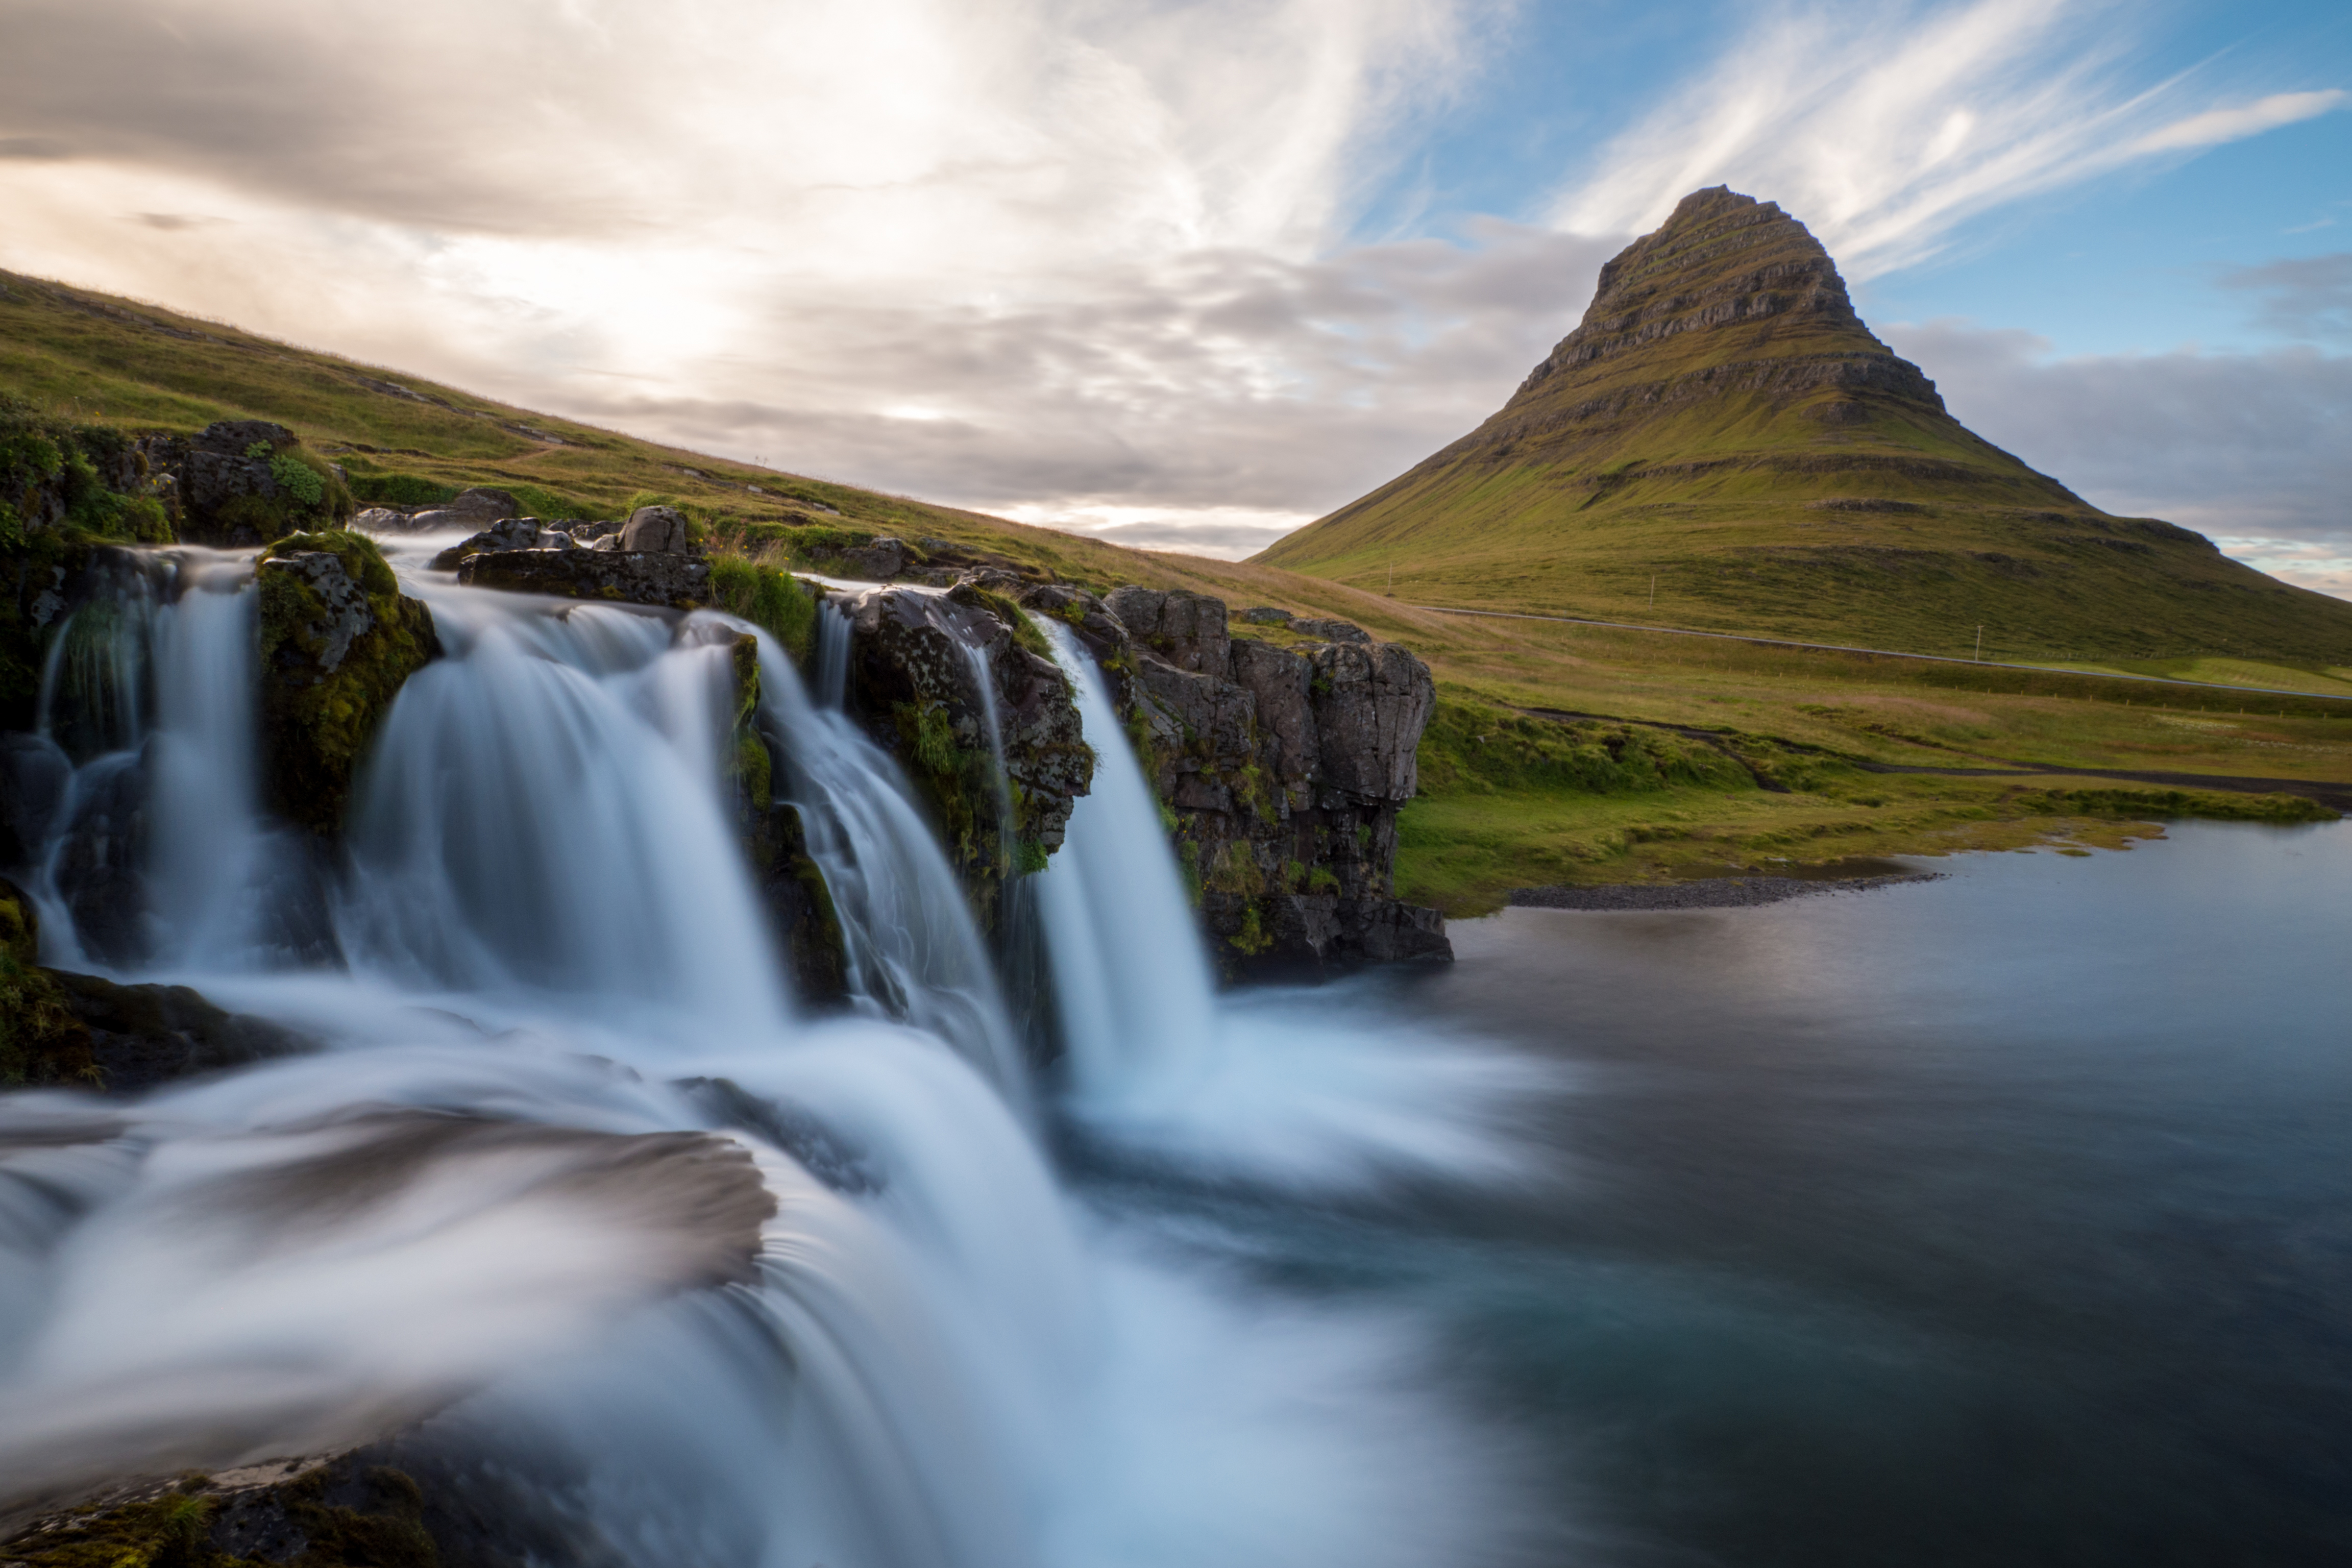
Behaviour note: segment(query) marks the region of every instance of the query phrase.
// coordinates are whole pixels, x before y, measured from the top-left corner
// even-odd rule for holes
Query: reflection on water
[[[1345,989],[1344,1003],[1399,1024],[1506,1039],[1570,1065],[1577,1091],[1547,1111],[1560,1184],[1342,1215],[1105,1185],[1105,1201],[1161,1211],[1302,1287],[1412,1303],[1441,1313],[1493,1404],[1544,1444],[1606,1561],[1742,1564],[2338,1563],[2352,1557],[2352,823],[2296,830],[2191,824],[2167,843],[2093,859],[1985,855],[1934,863],[1950,880],[1749,910],[1629,914],[1520,910],[1453,928],[1461,963],[1433,976],[1375,976]]]

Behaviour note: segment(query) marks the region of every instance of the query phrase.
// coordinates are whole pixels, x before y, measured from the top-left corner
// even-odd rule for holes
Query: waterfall
[[[690,1012],[696,1025],[750,1032],[774,1027],[787,1009],[767,930],[716,789],[716,715],[726,704],[727,650],[652,616],[593,605],[551,614],[530,603],[486,597],[443,619],[451,653],[410,679],[386,721],[359,784],[348,829],[354,874],[337,917],[343,945],[359,964],[414,984],[474,992],[531,993],[541,1005],[641,1012],[649,1029],[672,1035]]]
[[[849,615],[829,596],[821,600],[818,606],[814,682],[815,701],[824,708],[839,710],[845,706],[852,647],[853,626]]]
[[[810,855],[822,871],[841,924],[853,997],[869,1016],[903,1019],[948,1041],[1018,1107],[1028,1103],[1026,1073],[992,963],[970,910],[966,896],[897,763],[866,739],[840,708],[814,706],[789,660],[762,634],[761,726],[785,759],[782,795],[800,813]]]
[[[1038,1135],[1015,1027],[964,897],[900,770],[761,637],[759,724],[841,917],[856,1010],[821,1017],[795,1005],[779,969],[721,784],[738,621],[466,590],[405,563],[407,585],[431,604],[446,654],[407,681],[360,769],[331,914],[342,964],[254,961],[264,941],[236,906],[272,856],[254,800],[252,602],[233,562],[184,553],[168,594],[92,616],[42,701],[53,728],[11,753],[62,768],[43,821],[88,818],[103,774],[137,783],[161,841],[138,872],[160,936],[152,957],[228,1006],[295,1022],[328,1048],[120,1100],[58,1089],[0,1096],[0,1475],[23,1492],[322,1451],[401,1428],[425,1475],[436,1454],[562,1537],[541,1559],[649,1568],[703,1562],[780,1568],[1150,1568],[1487,1563],[1509,1520],[1492,1445],[1434,1394],[1419,1330],[1326,1303],[1284,1300],[1066,1193]],[[1226,1037],[1155,810],[1092,668],[1060,644],[1103,765],[1039,894],[1080,1095],[1215,1063]]]
[[[156,552],[111,552],[94,573],[89,595],[55,637],[45,666],[35,747],[16,758],[18,788],[35,798],[29,889],[44,916],[44,945],[60,963],[222,970],[268,962],[259,946],[288,847],[263,824],[258,802],[256,629],[252,556],[191,547]]]
[[[1064,847],[1035,879],[1073,1087],[1081,1097],[1099,1097],[1146,1074],[1182,1071],[1217,1031],[1212,977],[1168,842],[1156,797],[1129,746],[1099,673],[1068,628],[1037,616],[1072,687],[1096,762],[1093,784],[1073,811]]]

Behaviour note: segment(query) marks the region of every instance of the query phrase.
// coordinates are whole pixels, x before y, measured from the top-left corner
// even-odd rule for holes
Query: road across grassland
[[[1422,605],[1406,605],[1407,608],[1434,613],[1496,618],[1508,618],[1738,642],[1759,646],[1893,658],[1986,669],[2002,669],[2045,676],[2069,676],[2085,679],[2130,681],[2212,691],[2289,697],[2316,700],[2352,703],[2352,692],[2343,696],[2312,691],[2250,687],[2119,673],[2095,672],[1840,645],[1831,645],[1731,634],[1519,612],[1503,612]]]

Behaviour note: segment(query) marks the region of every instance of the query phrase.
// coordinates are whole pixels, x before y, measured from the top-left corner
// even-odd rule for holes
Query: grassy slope
[[[986,549],[1099,588],[1132,582],[1349,619],[1416,649],[1436,670],[1445,705],[1424,749],[1425,796],[1406,809],[1399,891],[1469,912],[1528,881],[1645,877],[1769,859],[2010,844],[2069,833],[2111,843],[2133,813],[2055,810],[2045,793],[2067,779],[1979,780],[1873,775],[1807,760],[1798,746],[1896,764],[1964,765],[1999,758],[2052,764],[2352,782],[2352,705],[2153,689],[2076,674],[1979,670],[1553,625],[1445,616],[1332,581],[1271,567],[1130,550],[959,510],[758,469],[496,404],[447,388],[98,295],[0,275],[0,386],[85,418],[190,430],[226,416],[271,418],[294,426],[314,447],[374,447],[336,455],[361,482],[404,474],[445,487],[493,482],[609,516],[636,493],[667,491],[709,521],[791,522],[811,500],[838,509],[847,523]],[[1774,794],[1701,741],[1690,765],[1612,776],[1564,764],[1496,768],[1463,757],[1499,709],[1562,710],[1775,738],[1739,743],[1791,788]],[[1607,752],[1610,736],[1538,722],[1530,753]],[[369,388],[369,380],[396,382],[447,407]]]
[[[1429,604],[1528,610],[1966,656],[1982,626],[1987,658],[2180,659],[2212,655],[2284,659],[2315,668],[2352,662],[2352,605],[2276,582],[2158,522],[2109,518],[1926,403],[1876,387],[1803,385],[1805,361],[1886,353],[1857,320],[1801,311],[1671,334],[1533,381],[1482,428],[1379,489],[1269,548],[1258,560]],[[1657,265],[1683,297],[1737,287],[1745,268],[1827,262],[1798,226],[1782,225],[1753,248]],[[1821,507],[1830,500],[1892,500],[1913,510],[1869,511]],[[1628,278],[1639,295],[1640,245]]]

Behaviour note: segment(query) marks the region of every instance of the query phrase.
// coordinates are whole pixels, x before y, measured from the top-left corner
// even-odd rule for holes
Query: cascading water
[[[333,919],[349,970],[268,973],[227,950],[189,946],[177,960],[218,1001],[295,1021],[330,1048],[124,1101],[51,1090],[0,1098],[0,1472],[19,1494],[318,1449],[424,1420],[411,1442],[478,1456],[573,1536],[550,1561],[845,1568],[1478,1563],[1506,1523],[1492,1448],[1421,1388],[1412,1328],[1268,1298],[1074,1205],[1033,1133],[1013,1031],[960,889],[893,765],[762,640],[761,724],[784,752],[783,781],[839,910],[863,1016],[797,1016],[732,835],[719,771],[734,622],[480,594],[416,574],[448,654],[408,681],[362,770]],[[1049,936],[1081,1083],[1120,1081],[1126,1049],[1177,1061],[1223,1038],[1157,818],[1139,819],[1133,760],[1105,738],[1105,772],[1047,882],[1071,873]],[[177,623],[215,656],[209,680],[158,693],[156,726],[226,738],[250,719],[227,648],[232,593]],[[173,768],[220,771],[158,820],[172,837],[199,829],[199,805],[250,826],[251,770],[190,745]],[[157,910],[214,875],[236,887],[235,856],[174,843],[149,861]],[[1084,665],[1073,664],[1090,734],[1118,735]]]
[[[1036,880],[1073,1085],[1082,1097],[1101,1098],[1133,1081],[1139,1067],[1163,1073],[1197,1062],[1216,1028],[1211,972],[1162,830],[1156,797],[1130,750],[1099,676],[1068,628],[1037,617],[1076,697],[1085,732],[1092,741],[1097,764],[1090,792],[1073,812],[1065,849]]]

